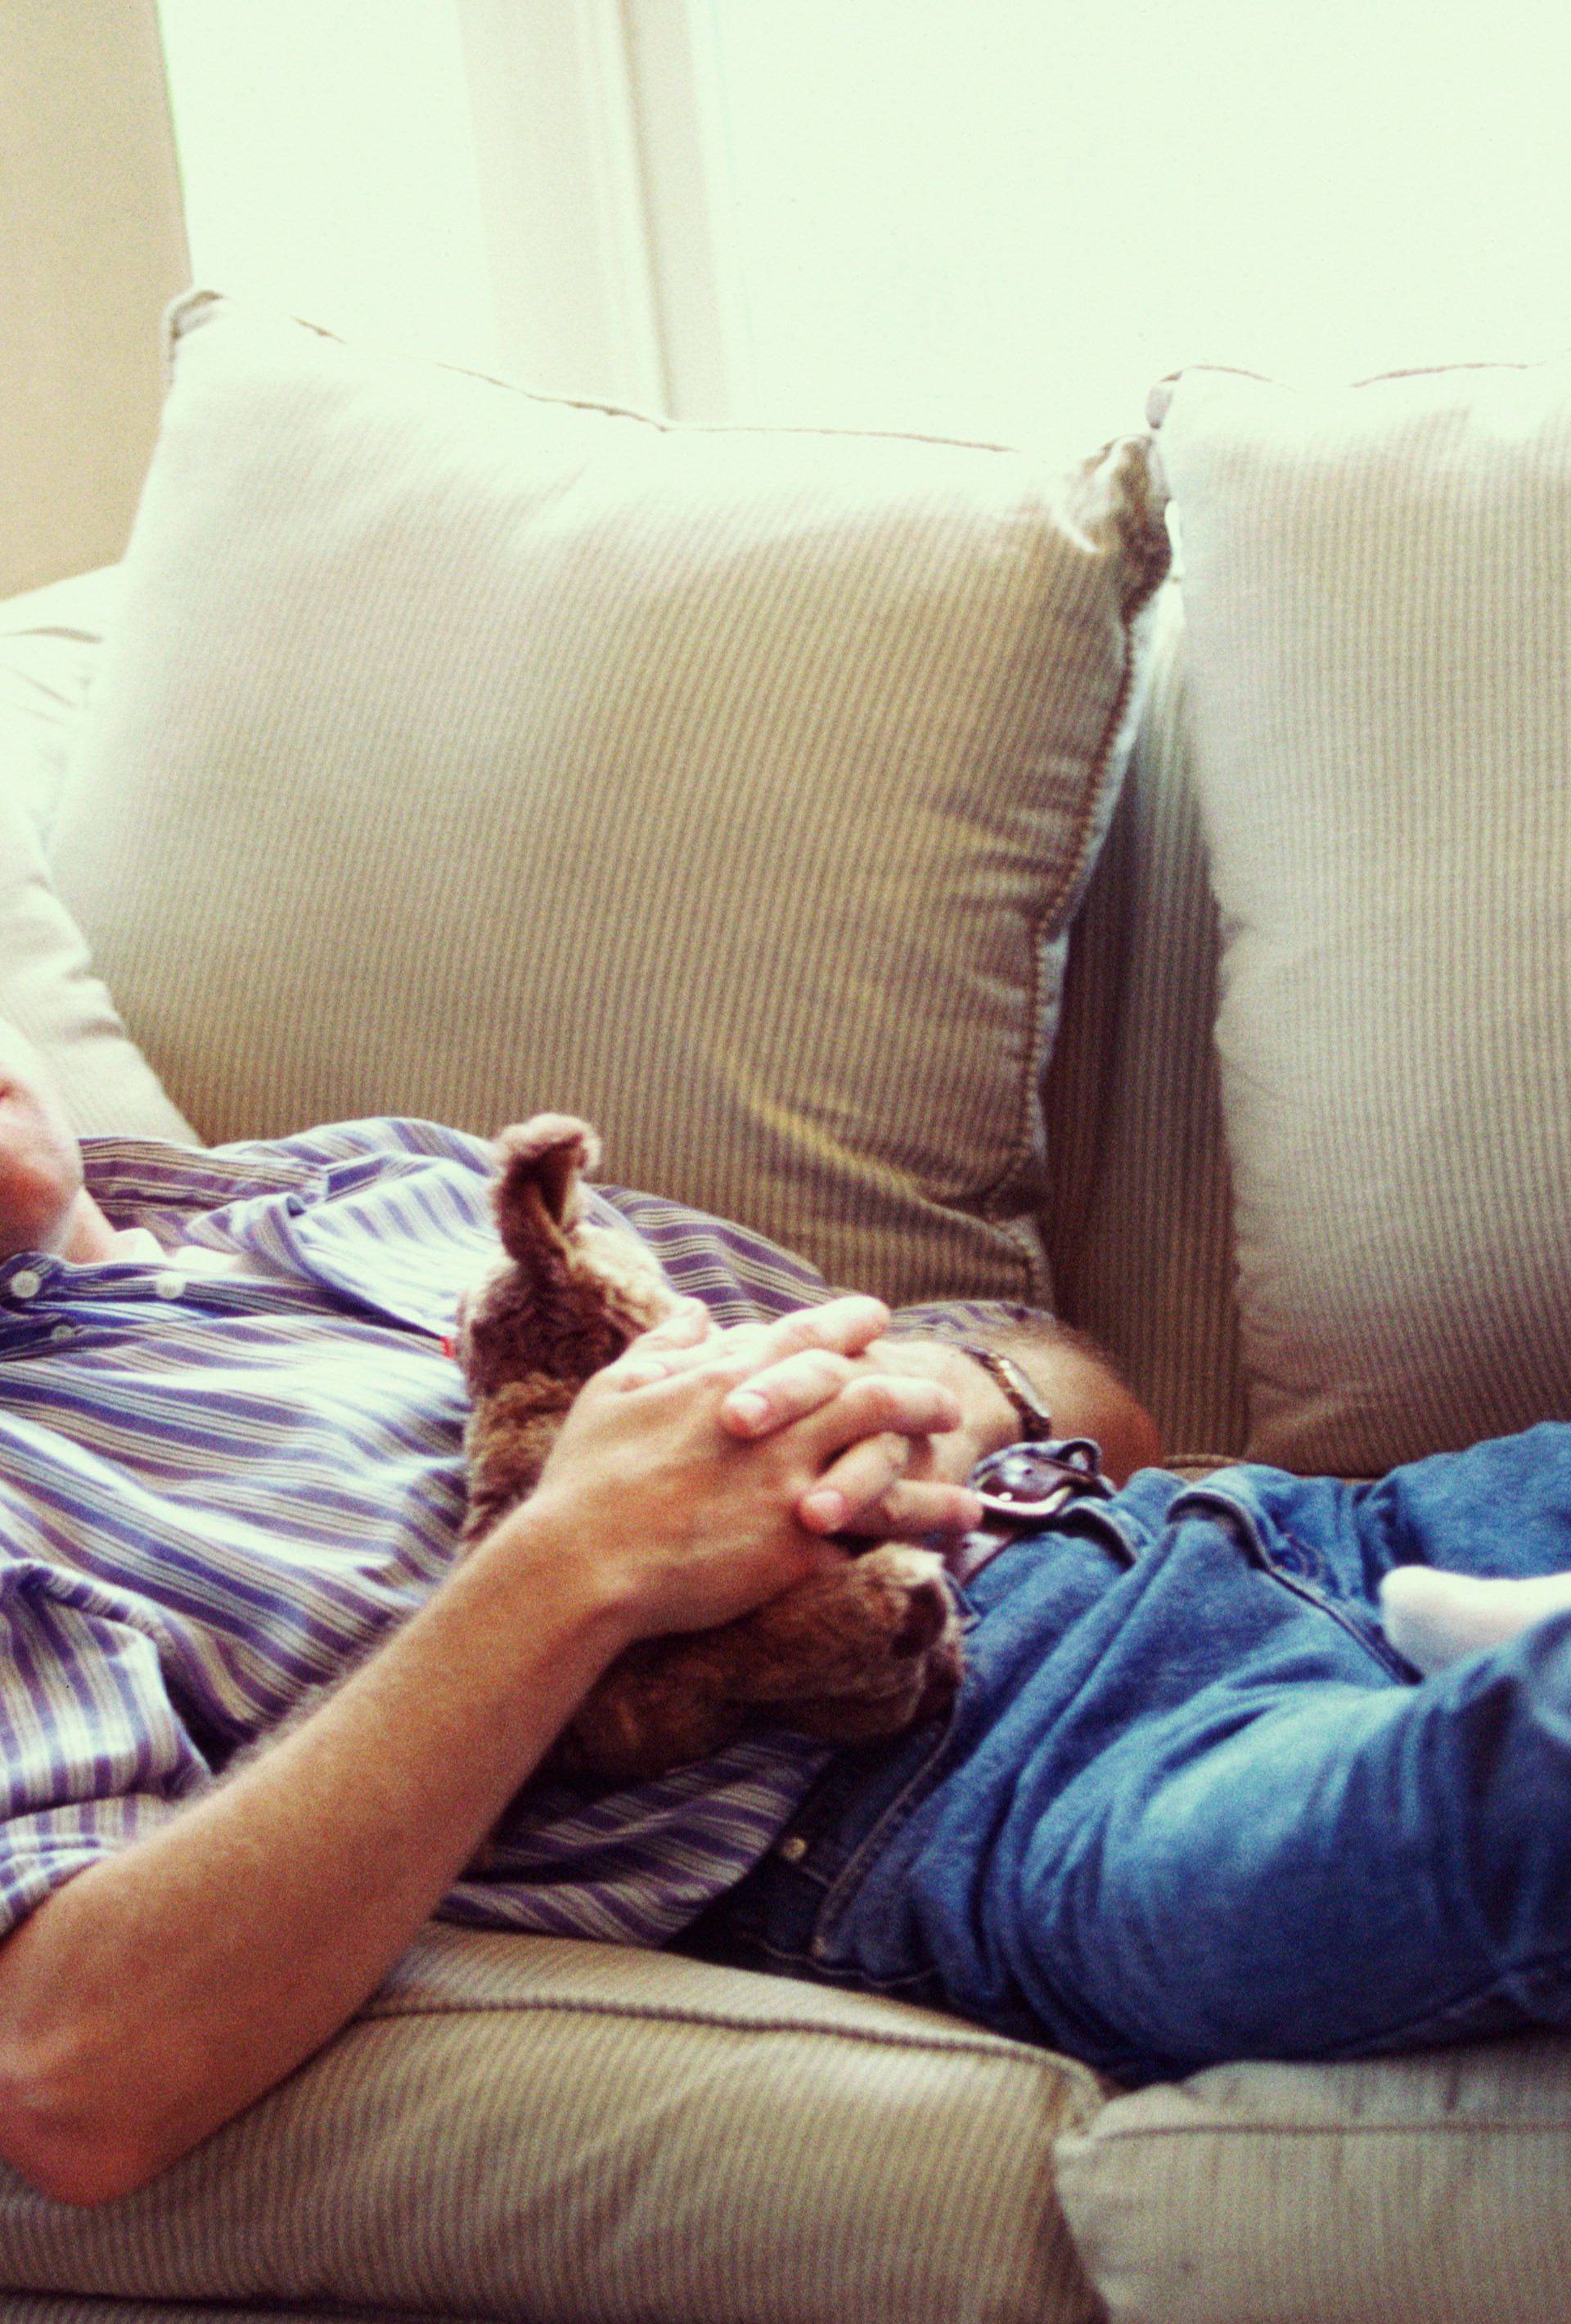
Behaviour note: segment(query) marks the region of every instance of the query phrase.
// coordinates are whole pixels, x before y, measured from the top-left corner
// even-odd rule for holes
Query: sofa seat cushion
[[[1182,2083],[1122,2097],[1058,2142],[1060,2190],[1084,2258],[1114,2324],[1563,2324],[1566,2314],[1566,2187],[1571,2184],[1571,2040],[1539,2036],[1381,2061],[1324,2066],[1246,2065],[1213,2068]]]
[[[0,2172],[0,2283],[27,2292],[517,2318],[528,2324],[884,2324],[1087,2323],[1095,2314],[1053,2189],[1052,2140],[1095,2114],[1103,2092],[1086,2069],[915,2006],[612,1947],[431,1926],[364,2011],[318,2058],[146,2190],[90,2212],[51,2203]]]

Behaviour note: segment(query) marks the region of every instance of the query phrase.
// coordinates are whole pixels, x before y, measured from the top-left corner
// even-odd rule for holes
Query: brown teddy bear
[[[590,1692],[546,1764],[611,1783],[644,1779],[716,1752],[751,1726],[776,1722],[837,1745],[886,1738],[947,1709],[959,1680],[959,1624],[938,1554],[906,1544],[847,1544],[858,1552],[836,1572],[787,1591],[746,1617],[711,1630],[640,1640],[622,1655]],[[587,1223],[579,1178],[598,1163],[598,1139],[583,1121],[546,1113],[503,1131],[495,1143],[501,1168],[492,1194],[503,1246],[497,1260],[461,1302],[456,1350],[475,1402],[466,1434],[469,1499],[461,1540],[471,1545],[533,1488],[567,1410],[587,1379],[670,1311],[674,1299],[651,1249],[628,1231]]]

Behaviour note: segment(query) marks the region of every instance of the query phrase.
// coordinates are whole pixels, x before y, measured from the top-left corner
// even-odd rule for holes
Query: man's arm
[[[48,2194],[79,2203],[106,2200],[142,2183],[292,2070],[345,2021],[385,1973],[624,1638],[626,1617],[547,1511],[531,1511],[479,1548],[418,1615],[309,1720],[162,1829],[83,1871],[39,1906],[0,1950],[0,2155]]]
[[[841,1554],[798,1526],[790,1512],[816,1481],[856,1449],[853,1491],[886,1489],[899,1470],[894,1452],[867,1463],[859,1447],[954,1425],[954,1398],[935,1382],[846,1378],[807,1416],[756,1443],[739,1443],[718,1426],[720,1400],[758,1362],[835,1329],[831,1310],[817,1310],[728,1361],[724,1348],[696,1370],[640,1385],[632,1365],[598,1375],[570,1413],[534,1496],[485,1539],[415,1617],[301,1724],[162,1828],[79,1873],[46,1900],[0,1948],[0,2157],[51,2196],[88,2204],[138,2187],[287,2075],[349,2017],[408,1943],[600,1674],[632,1638],[730,1620]],[[884,1313],[873,1303],[841,1303],[860,1323],[842,1344],[864,1345]]]

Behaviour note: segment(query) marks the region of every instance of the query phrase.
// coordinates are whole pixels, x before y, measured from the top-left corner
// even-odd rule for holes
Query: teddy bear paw
[[[804,1654],[799,1667],[813,1671],[817,1684],[802,1688],[786,1713],[791,1725],[827,1741],[851,1743],[885,1739],[921,1721],[946,1715],[953,1702],[962,1674],[961,1625],[940,1555],[905,1544],[891,1544],[865,1553],[848,1566],[827,1603],[818,1611],[816,1654]]]

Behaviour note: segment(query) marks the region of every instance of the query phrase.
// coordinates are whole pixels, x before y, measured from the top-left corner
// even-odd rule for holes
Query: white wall
[[[122,551],[156,430],[162,391],[157,321],[162,308],[189,280],[152,0],[4,0],[0,12],[0,593],[4,596],[116,559]]]
[[[657,343],[633,84],[621,0],[162,0],[161,9],[194,269],[199,281],[308,318],[351,337],[521,379],[546,391],[662,406],[669,389]],[[658,23],[682,23],[685,0],[659,0]]]
[[[162,0],[162,20],[195,280],[363,339],[487,371],[497,368],[494,303],[478,203],[473,128],[459,26],[450,0]]]
[[[1561,0],[705,0],[717,33],[733,180],[732,228],[752,330],[754,413],[763,418],[932,429],[1088,447],[1114,428],[1141,425],[1147,384],[1186,362],[1222,363],[1305,383],[1455,361],[1541,359],[1571,342],[1565,289],[1571,275],[1571,12]]]

